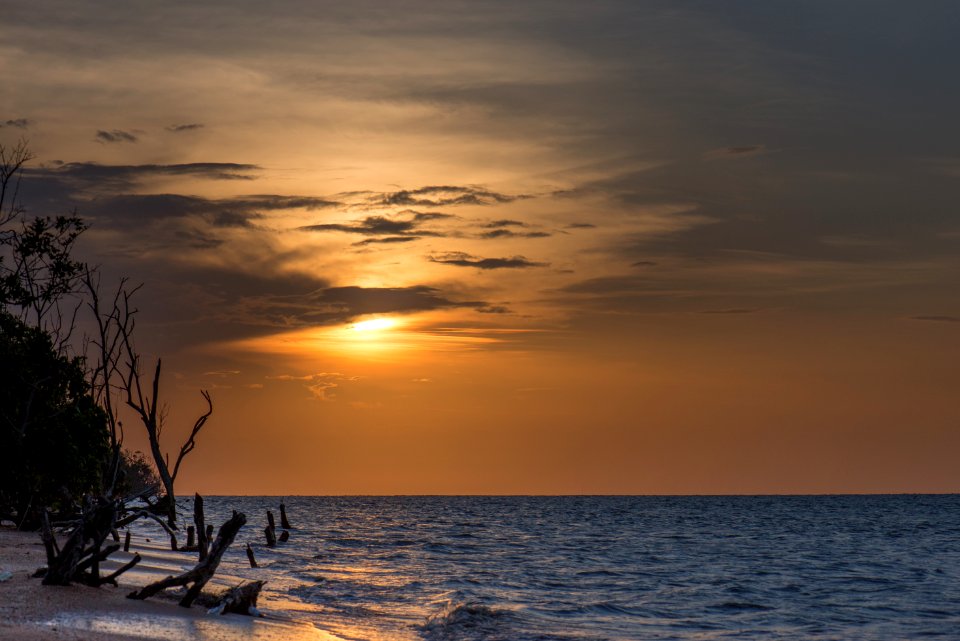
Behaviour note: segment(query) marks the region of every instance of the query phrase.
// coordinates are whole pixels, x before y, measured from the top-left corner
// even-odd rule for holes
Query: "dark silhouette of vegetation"
[[[90,395],[81,359],[58,355],[49,334],[27,324],[7,312],[0,312],[0,403],[3,424],[0,428],[0,450],[3,460],[0,466],[0,513],[23,529],[39,527],[41,508],[48,507],[59,513],[72,512],[82,494],[99,490],[102,486],[103,463],[109,452],[106,417]]]

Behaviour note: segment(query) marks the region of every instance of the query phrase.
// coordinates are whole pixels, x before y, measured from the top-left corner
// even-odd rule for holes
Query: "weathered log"
[[[203,588],[216,571],[219,565],[222,555],[234,540],[239,530],[246,522],[246,518],[244,514],[234,511],[232,517],[222,525],[212,545],[207,558],[200,562],[192,569],[176,577],[171,576],[151,584],[139,590],[129,594],[128,598],[143,600],[150,597],[167,588],[192,584],[185,595],[178,604],[184,607],[190,607]]]
[[[246,545],[246,554],[251,568],[258,568],[253,549],[248,542]]]
[[[267,510],[266,515],[267,513],[268,524],[270,528],[275,530],[275,522],[273,513],[269,510]]]
[[[109,584],[116,586],[118,585],[116,579],[122,574],[137,565],[141,560],[139,553],[136,553],[132,559],[109,575],[100,579],[98,585]]]
[[[211,613],[224,614],[231,613],[254,616],[262,616],[256,608],[258,597],[266,581],[257,580],[227,590],[223,595],[218,605],[210,610]]]
[[[130,530],[127,530],[125,536],[123,550],[125,552],[129,552],[130,545],[131,541],[131,534]]]
[[[111,531],[111,535],[113,539],[116,543],[120,541],[119,533],[117,529],[112,527]]]
[[[267,525],[264,530],[267,546],[272,548],[276,546],[276,539],[274,529]]]
[[[205,522],[203,499],[198,493],[195,493],[194,506],[194,521],[198,535],[198,542],[199,560],[203,561],[206,557],[208,553],[210,535]]]
[[[193,548],[195,544],[195,526],[188,526],[187,531],[187,548]]]
[[[214,527],[211,523],[206,526],[206,538],[208,542],[208,548],[213,539],[213,533]]]
[[[282,501],[279,507],[280,513],[281,527],[286,530],[292,529],[290,524],[288,520],[285,508],[285,505]]]
[[[278,540],[280,541],[278,542],[284,543],[288,541],[290,535],[288,530],[283,530],[280,535]]]
[[[138,510],[116,522],[116,527],[123,527],[128,525],[139,518],[150,518],[160,525],[170,537],[170,545],[172,551],[178,551],[179,548],[175,532],[164,519],[157,515],[145,510]],[[145,540],[149,542],[150,538]]]

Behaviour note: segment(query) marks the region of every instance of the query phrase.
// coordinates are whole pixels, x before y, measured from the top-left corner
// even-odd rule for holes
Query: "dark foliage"
[[[72,512],[83,493],[99,489],[104,463],[110,454],[106,416],[91,397],[81,360],[58,354],[49,334],[28,325],[5,311],[0,311],[0,454],[0,514],[15,521],[22,528],[34,528],[39,525],[41,508],[48,507],[55,512]]]

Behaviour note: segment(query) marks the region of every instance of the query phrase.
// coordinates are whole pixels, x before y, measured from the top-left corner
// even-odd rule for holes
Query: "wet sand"
[[[0,572],[12,571],[13,577],[0,583],[0,639],[23,641],[135,641],[168,639],[172,641],[223,641],[235,639],[257,641],[340,641],[336,637],[315,628],[312,624],[270,616],[268,601],[260,604],[266,616],[261,618],[228,614],[222,616],[210,614],[203,607],[184,608],[160,596],[142,602],[125,598],[129,592],[159,578],[177,573],[196,562],[192,555],[172,552],[135,537],[130,553],[116,552],[102,568],[109,571],[130,559],[137,550],[143,559],[136,569],[121,576],[121,587],[43,586],[40,579],[29,578],[36,569],[46,564],[45,553],[38,535],[0,528]],[[236,585],[240,580],[217,576],[211,587],[214,592],[226,585]]]

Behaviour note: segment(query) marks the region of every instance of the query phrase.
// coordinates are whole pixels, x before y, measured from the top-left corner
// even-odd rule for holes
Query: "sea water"
[[[416,640],[711,640],[716,639],[899,640],[935,637],[960,640],[960,496],[895,496],[681,497],[290,497],[283,499],[292,525],[289,542],[267,549],[263,535],[267,509],[274,511],[279,531],[279,497],[207,497],[208,521],[219,522],[234,508],[248,514],[248,523],[224,559],[223,572],[268,580],[261,605],[265,610],[305,619],[342,638]],[[252,542],[260,568],[249,568],[243,543]]]

